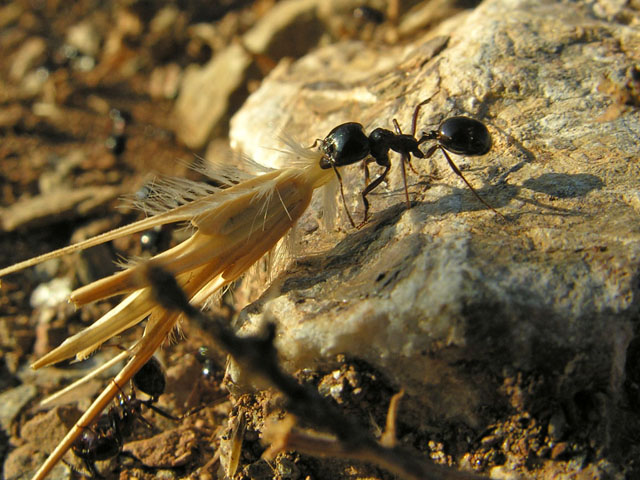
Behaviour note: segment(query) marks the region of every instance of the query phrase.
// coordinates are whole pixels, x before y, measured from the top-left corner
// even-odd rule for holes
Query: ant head
[[[319,164],[322,169],[326,169],[348,165],[355,163],[366,157],[369,153],[369,140],[363,129],[361,124],[353,122],[349,122],[340,125],[334,128],[325,138],[322,142],[320,147],[323,153],[323,156]]]
[[[429,138],[435,138],[443,148],[453,153],[469,156],[477,156],[486,154],[490,150],[492,143],[491,137],[485,125],[480,121],[464,116],[457,116],[446,119],[442,122],[437,130],[428,135]]]

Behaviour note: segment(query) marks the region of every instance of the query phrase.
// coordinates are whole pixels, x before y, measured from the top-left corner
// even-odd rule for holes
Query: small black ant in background
[[[94,462],[99,461],[104,461],[119,455],[122,451],[124,434],[123,430],[131,428],[131,422],[130,413],[127,409],[120,412],[116,407],[111,407],[107,413],[100,416],[92,427],[84,429],[80,436],[76,439],[72,446],[72,450],[76,456],[82,459],[92,478],[104,478],[98,472]]]
[[[202,368],[201,373],[204,378],[209,381],[213,380],[217,370],[219,369],[215,361],[212,357],[208,347],[203,346],[198,349],[196,357],[198,362],[202,364]]]
[[[177,423],[199,411],[207,405],[202,405],[191,409],[179,417],[174,416],[154,404],[165,391],[166,381],[163,367],[155,357],[151,357],[147,362],[132,378],[133,387],[129,396],[121,392],[118,396],[118,403],[110,408],[107,413],[102,414],[92,426],[84,429],[72,446],[73,453],[82,460],[93,478],[102,478],[95,466],[95,461],[103,461],[124,454],[139,462],[133,455],[122,451],[124,439],[132,434],[136,421],[140,422],[150,429],[155,427],[142,414],[142,405],[151,410]],[[208,377],[213,377],[213,360],[209,356],[208,350],[201,348],[204,366],[202,372]],[[135,394],[135,389],[145,393],[149,398],[145,400],[138,399]],[[227,394],[209,403],[211,405],[227,398]]]
[[[415,107],[412,118],[411,134],[403,134],[397,121],[393,120],[396,132],[381,128],[376,128],[367,136],[362,125],[353,121],[336,126],[323,140],[316,140],[314,146],[319,142],[323,155],[318,165],[323,169],[333,168],[339,181],[342,200],[352,226],[356,226],[347,208],[342,183],[342,179],[337,168],[363,160],[366,188],[361,193],[364,206],[364,218],[357,228],[363,227],[368,218],[369,203],[366,196],[385,180],[388,175],[391,165],[389,157],[389,149],[402,155],[402,175],[407,206],[410,207],[406,175],[405,163],[414,173],[418,174],[411,164],[411,155],[417,158],[429,158],[440,148],[453,171],[460,176],[473,193],[485,206],[504,218],[504,216],[482,199],[451,159],[447,152],[470,156],[485,155],[490,149],[492,144],[491,137],[486,127],[482,122],[468,117],[458,116],[445,119],[437,129],[416,138],[416,129],[417,119],[420,109],[428,101],[423,101]],[[384,167],[384,171],[371,183],[367,163],[374,161],[380,166]],[[436,140],[436,144],[429,148],[426,154],[419,149],[420,145],[429,140]]]
[[[162,245],[168,244],[170,239],[167,230],[160,225],[153,226],[153,228],[142,233],[140,237],[140,248],[144,251],[154,253],[162,249]]]
[[[72,447],[74,454],[82,460],[93,478],[102,478],[96,469],[95,462],[109,459],[121,454],[124,443],[124,438],[131,435],[136,420],[140,421],[152,430],[153,426],[142,414],[142,405],[169,419],[176,421],[182,420],[161,409],[154,404],[165,389],[166,381],[162,367],[156,358],[152,357],[133,377],[133,383],[136,388],[149,396],[149,400],[141,400],[136,398],[134,388],[129,396],[120,392],[118,405],[111,407],[106,414],[101,415],[92,427],[86,428],[75,441]]]
[[[354,9],[353,14],[354,18],[363,22],[366,22],[378,25],[384,23],[385,19],[385,14],[380,10],[370,6],[362,5]]]
[[[121,155],[125,150],[127,138],[125,131],[126,126],[130,119],[130,115],[126,112],[114,108],[109,112],[109,116],[112,122],[112,132],[105,142],[105,146],[116,156]]]

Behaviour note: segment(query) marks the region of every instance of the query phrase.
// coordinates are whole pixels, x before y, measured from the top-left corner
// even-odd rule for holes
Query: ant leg
[[[368,217],[369,203],[366,197],[373,190],[386,178],[391,166],[389,162],[385,167],[385,170],[371,183],[362,191],[362,196],[364,207],[364,216],[363,220],[357,227],[358,229],[365,225],[367,221]]]
[[[416,129],[417,123],[417,118],[422,105],[426,104],[430,100],[425,100],[417,105],[414,110],[412,117],[412,121],[411,136],[415,138]],[[411,155],[408,151],[407,154],[403,156],[403,179],[405,174],[404,169],[404,162],[406,162],[413,173],[419,176],[419,172],[414,168],[411,162]],[[422,153],[416,145],[415,151],[411,152],[418,158],[422,158]],[[394,118],[393,122],[397,133],[401,135],[402,132],[397,121]],[[419,146],[421,142],[422,143],[422,139],[416,141]],[[407,187],[405,180],[405,191]]]
[[[453,162],[445,150],[445,149],[438,145],[434,148],[438,148],[441,150],[453,171],[463,180],[478,200],[488,208],[506,220],[506,217],[490,205],[483,199],[480,196],[471,184],[468,182],[459,169]]]
[[[177,417],[167,412],[161,408],[155,405],[153,405],[152,400],[147,400],[143,402],[142,402],[146,407],[152,410],[162,416],[173,421],[174,421],[178,422],[182,420],[182,417]]]
[[[209,408],[213,406],[218,405],[228,400],[228,395],[222,395],[212,401],[202,405],[194,407],[190,409],[178,418],[182,420],[197,413],[206,408]]]
[[[339,182],[341,195],[345,211],[352,226],[352,227],[356,228],[355,222],[354,222],[352,217],[348,209],[346,202],[343,188],[343,184],[341,176],[334,163],[332,163],[332,167],[337,177]]]
[[[436,152],[439,147],[438,145],[432,145],[434,146],[430,147],[424,155],[423,159],[428,159]]]
[[[85,459],[84,458],[83,462],[85,465],[91,476],[88,478],[97,479],[104,479],[105,477],[100,474],[97,469],[95,462]]]
[[[410,161],[411,157],[410,153],[401,153],[401,170],[404,189],[407,208],[410,208],[411,205],[408,192],[408,188],[406,176],[406,171],[405,164],[408,164],[412,171],[417,175],[418,173],[413,167]],[[402,131],[396,119],[393,120],[394,127],[398,135],[402,135]]]
[[[410,163],[409,156],[404,154],[402,155],[401,170],[403,183],[404,187],[405,197],[407,208],[411,207],[410,199],[409,198],[407,182],[406,178],[406,174],[405,163],[409,164],[410,167],[411,165]]]
[[[370,172],[369,172],[367,159],[365,158],[363,161],[363,166],[365,181],[365,188],[369,185],[370,181]]]
[[[416,105],[412,117],[412,124],[411,135],[415,138],[416,134],[417,122],[417,118],[419,114],[421,107],[430,101],[430,99],[427,99]]]
[[[399,125],[399,124],[396,119],[393,119],[392,122],[396,131],[396,132],[398,135],[402,135],[403,134]]]

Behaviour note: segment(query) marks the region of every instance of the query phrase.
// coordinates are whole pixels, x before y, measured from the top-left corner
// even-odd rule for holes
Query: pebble
[[[40,227],[48,225],[53,221],[58,222],[64,219],[71,219],[86,215],[93,210],[104,205],[118,196],[122,191],[119,187],[105,186],[92,186],[71,190],[61,189],[31,198],[22,199],[8,207],[0,209],[0,231],[9,232],[21,229]]]
[[[215,56],[209,63],[202,67],[191,66],[185,70],[180,93],[176,101],[174,112],[176,119],[176,132],[178,136],[189,148],[198,149],[204,146],[214,131],[221,126],[221,122],[228,113],[230,99],[234,93],[239,91],[246,80],[245,74],[252,61],[250,54],[241,45],[235,44],[230,46]]]
[[[548,428],[548,435],[555,443],[562,439],[567,429],[567,424],[565,416],[562,411],[558,411],[552,415],[549,421]]]
[[[32,308],[41,308],[54,307],[67,300],[72,290],[71,287],[71,279],[65,277],[61,278],[55,278],[49,282],[38,285],[33,292],[30,298],[30,304]]]
[[[220,51],[202,69],[193,65],[185,70],[180,92],[175,105],[176,131],[179,138],[190,148],[199,149],[205,145],[214,132],[222,128],[231,112],[237,108],[233,99],[239,95],[246,95],[247,84],[255,73],[251,67],[254,61],[253,55],[260,55],[273,61],[288,57],[299,57],[317,45],[324,30],[322,24],[315,14],[318,0],[286,0],[276,4],[255,26],[244,35],[242,45],[232,44]]]
[[[196,446],[196,434],[189,428],[180,427],[154,436],[149,438],[127,443],[124,447],[124,451],[129,452],[142,461],[146,466],[157,468],[173,468],[184,465],[193,460],[197,453]]]
[[[24,42],[22,46],[15,55],[9,72],[9,77],[16,82],[22,80],[29,71],[37,66],[44,60],[47,46],[46,45],[45,40],[39,37],[32,37]]]
[[[0,424],[5,431],[9,432],[11,424],[19,413],[37,394],[37,390],[35,386],[30,384],[23,384],[8,390],[0,394]]]
[[[68,28],[66,38],[67,44],[75,48],[82,53],[91,57],[97,57],[99,53],[102,40],[100,33],[90,21],[83,21]]]

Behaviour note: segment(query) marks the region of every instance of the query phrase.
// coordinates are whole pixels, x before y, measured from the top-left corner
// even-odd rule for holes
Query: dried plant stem
[[[99,237],[98,242],[103,242],[154,224],[162,224],[177,220],[189,220],[196,228],[195,233],[183,243],[155,257],[152,262],[171,272],[171,277],[196,305],[202,305],[213,293],[236,279],[276,245],[302,215],[309,205],[313,191],[331,179],[330,173],[321,169],[316,162],[310,162],[307,166],[286,168],[253,178],[178,208]],[[88,328],[69,338],[58,347],[36,361],[31,367],[38,368],[75,356],[79,359],[86,357],[108,339],[148,317],[144,335],[130,350],[131,359],[124,368],[106,388],[64,438],[36,473],[33,479],[43,479],[71,446],[75,440],[91,423],[153,354],[171,332],[180,316],[180,312],[168,312],[158,305],[148,281],[146,264],[139,264],[72,292],[71,300],[82,304],[121,294],[128,294],[123,301]],[[94,239],[0,271],[0,276],[25,266],[94,244]]]

